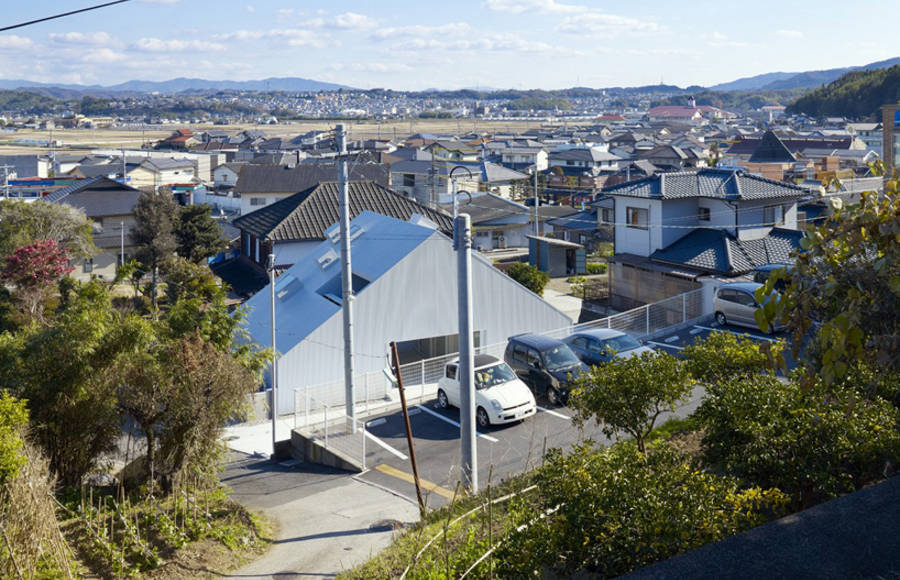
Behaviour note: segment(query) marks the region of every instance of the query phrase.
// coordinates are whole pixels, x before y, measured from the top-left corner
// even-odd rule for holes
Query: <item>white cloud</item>
[[[346,64],[338,63],[331,66],[331,70],[338,71],[347,71],[366,72],[382,74],[397,73],[408,73],[414,70],[412,66],[402,63],[383,63],[379,62],[369,63],[354,62],[356,63]]]
[[[372,18],[366,15],[350,12],[346,12],[336,16],[332,21],[326,23],[326,28],[333,28],[343,30],[362,30],[371,28],[377,25],[377,22]]]
[[[664,30],[661,26],[654,22],[640,20],[611,14],[593,12],[574,17],[566,17],[556,29],[558,32],[577,35],[607,37],[613,37],[622,35],[643,34],[658,32]]]
[[[90,50],[80,56],[80,60],[87,63],[101,64],[105,64],[123,61],[128,57],[125,54],[108,48],[99,48],[101,49]]]
[[[249,4],[245,6],[245,11],[252,14],[253,13],[255,13],[256,9],[254,5],[251,5]]]
[[[494,34],[474,35],[470,38],[451,40],[445,39],[416,37],[394,43],[391,48],[398,51],[412,51],[431,50],[440,51],[477,53],[496,52],[512,52],[518,54],[545,54],[568,55],[580,55],[582,52],[562,47],[554,46],[544,42],[527,40],[516,34],[503,33],[505,34]]]
[[[142,0],[142,2],[150,4],[155,4],[170,5],[175,4],[179,2],[179,0]]]
[[[138,50],[146,52],[177,52],[200,51],[221,51],[225,50],[225,46],[219,43],[195,40],[178,40],[176,39],[166,40],[150,37],[140,38],[133,46]]]
[[[744,48],[750,46],[748,43],[740,41],[731,40],[725,35],[719,32],[713,32],[708,38],[707,43],[709,46],[719,48]]]
[[[65,33],[50,33],[49,38],[54,42],[60,44],[95,46],[106,46],[120,43],[106,32],[91,32],[85,33],[72,31]]]
[[[306,46],[319,48],[325,46],[327,39],[320,33],[305,29],[270,29],[268,30],[240,30],[215,36],[217,39],[235,42],[241,42],[267,40],[276,40],[282,42],[286,42],[289,46],[296,47],[301,47]]]
[[[776,35],[782,38],[793,39],[800,39],[804,38],[804,34],[802,31],[785,29],[781,29],[776,31]]]
[[[22,49],[34,47],[34,42],[31,38],[14,35],[0,35],[0,49]]]
[[[400,27],[383,28],[374,32],[373,36],[378,39],[383,39],[399,37],[437,37],[456,36],[468,34],[471,29],[468,23],[462,22],[456,22],[437,26],[415,25]]]
[[[558,13],[568,13],[572,14],[587,11],[585,7],[576,5],[561,3],[554,0],[486,0],[485,4],[488,9],[494,11],[515,14],[519,14],[527,12]]]

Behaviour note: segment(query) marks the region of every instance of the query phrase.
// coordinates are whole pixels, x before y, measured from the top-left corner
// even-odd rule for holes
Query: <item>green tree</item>
[[[743,487],[738,480],[704,472],[665,446],[654,447],[644,454],[629,442],[598,451],[590,442],[567,453],[554,449],[547,454],[544,466],[535,474],[535,483],[541,493],[535,505],[524,505],[517,510],[508,536],[497,552],[494,563],[499,577],[616,577],[646,565],[657,562],[750,528],[781,512],[786,499],[778,490]]]
[[[531,265],[521,262],[516,262],[509,267],[506,272],[509,276],[536,294],[542,296],[544,290],[550,279],[548,274]]]
[[[177,253],[192,262],[197,263],[224,250],[227,246],[217,222],[211,216],[211,208],[208,204],[184,206],[180,208],[175,231],[177,242]]]
[[[682,361],[667,354],[646,352],[641,355],[627,358],[616,358],[601,367],[593,367],[578,379],[577,386],[573,389],[570,404],[575,409],[577,420],[582,421],[593,418],[597,423],[602,425],[602,432],[609,438],[622,432],[634,438],[639,451],[645,451],[645,440],[654,427],[658,418],[665,412],[673,412],[676,406],[688,397],[694,384]]]
[[[57,313],[51,324],[45,327],[29,327],[14,337],[8,337],[0,342],[17,350],[0,358],[0,364],[16,369],[16,375],[0,374],[0,387],[27,401],[32,422],[30,432],[49,460],[52,470],[64,484],[78,486],[82,477],[96,467],[101,455],[114,449],[120,431],[113,377],[115,355],[121,347],[110,339],[109,333],[119,320],[112,308],[106,287],[97,281],[77,286],[66,308]]]
[[[713,332],[704,339],[695,339],[694,343],[684,348],[682,354],[687,363],[687,369],[694,378],[701,383],[724,385],[734,381],[779,369],[784,369],[784,359],[782,355],[784,345],[782,341],[774,343],[769,342],[761,343],[750,338],[724,332]]]
[[[879,397],[868,401],[847,385],[825,385],[819,380],[810,388],[803,388],[795,381],[785,382],[769,375],[755,375],[720,385],[711,385],[696,414],[705,434],[702,443],[704,460],[711,466],[762,487],[776,487],[791,495],[795,508],[804,508],[824,499],[854,490],[880,476],[888,463],[896,463],[900,457],[900,433],[897,429],[900,411]]]
[[[138,247],[135,258],[151,273],[150,295],[154,316],[158,316],[158,296],[159,270],[162,265],[171,258],[177,247],[175,228],[178,217],[178,206],[171,195],[144,192],[139,198],[134,210],[135,224],[131,231],[131,238]]]
[[[23,451],[25,444],[24,434],[28,421],[28,412],[24,401],[17,400],[7,392],[2,392],[0,396],[0,486],[4,486],[12,479],[17,476],[20,470],[26,461]]]
[[[92,222],[88,220],[83,211],[64,204],[57,204],[40,202],[30,203],[14,200],[0,200],[0,265],[16,248],[42,240],[55,240],[74,257],[84,258],[93,255],[96,249],[92,240]]]
[[[841,379],[857,361],[894,372],[900,371],[900,272],[900,193],[896,179],[886,183],[883,197],[872,193],[863,194],[860,203],[837,209],[823,224],[808,227],[794,268],[787,275],[788,283],[781,300],[769,301],[760,312],[760,322],[769,323],[780,318],[793,331],[795,357],[804,345],[808,355],[805,361],[812,370],[806,377],[820,375],[827,383]],[[778,279],[773,275],[759,293],[771,293]]]

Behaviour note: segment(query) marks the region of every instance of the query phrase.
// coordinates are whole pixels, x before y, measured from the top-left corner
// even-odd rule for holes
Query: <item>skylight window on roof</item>
[[[329,266],[338,260],[338,254],[334,250],[330,249],[317,259],[318,263],[323,270],[327,269]]]
[[[275,289],[276,296],[279,301],[284,301],[287,297],[296,292],[302,287],[302,283],[297,278],[290,274],[284,274],[276,280]]]

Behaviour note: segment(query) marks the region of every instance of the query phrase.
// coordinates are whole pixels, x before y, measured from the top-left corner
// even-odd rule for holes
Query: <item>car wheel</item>
[[[439,389],[437,395],[437,402],[439,407],[443,409],[447,409],[450,405],[449,406],[449,401],[446,394],[443,390]]]
[[[553,405],[561,405],[559,392],[554,387],[549,387],[547,391],[547,397],[549,402]]]
[[[725,326],[727,324],[727,320],[723,312],[717,312],[715,315],[716,322],[721,326]]]
[[[485,428],[490,426],[490,419],[487,413],[483,407],[478,407],[476,413],[476,422],[479,427]]]

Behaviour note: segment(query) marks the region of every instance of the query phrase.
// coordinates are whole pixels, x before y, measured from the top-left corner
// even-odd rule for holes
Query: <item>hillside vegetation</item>
[[[788,114],[803,113],[814,117],[837,116],[859,119],[876,119],[881,105],[897,103],[900,99],[900,64],[886,69],[867,71],[854,71],[843,76],[831,83],[802,96],[788,107]]]

